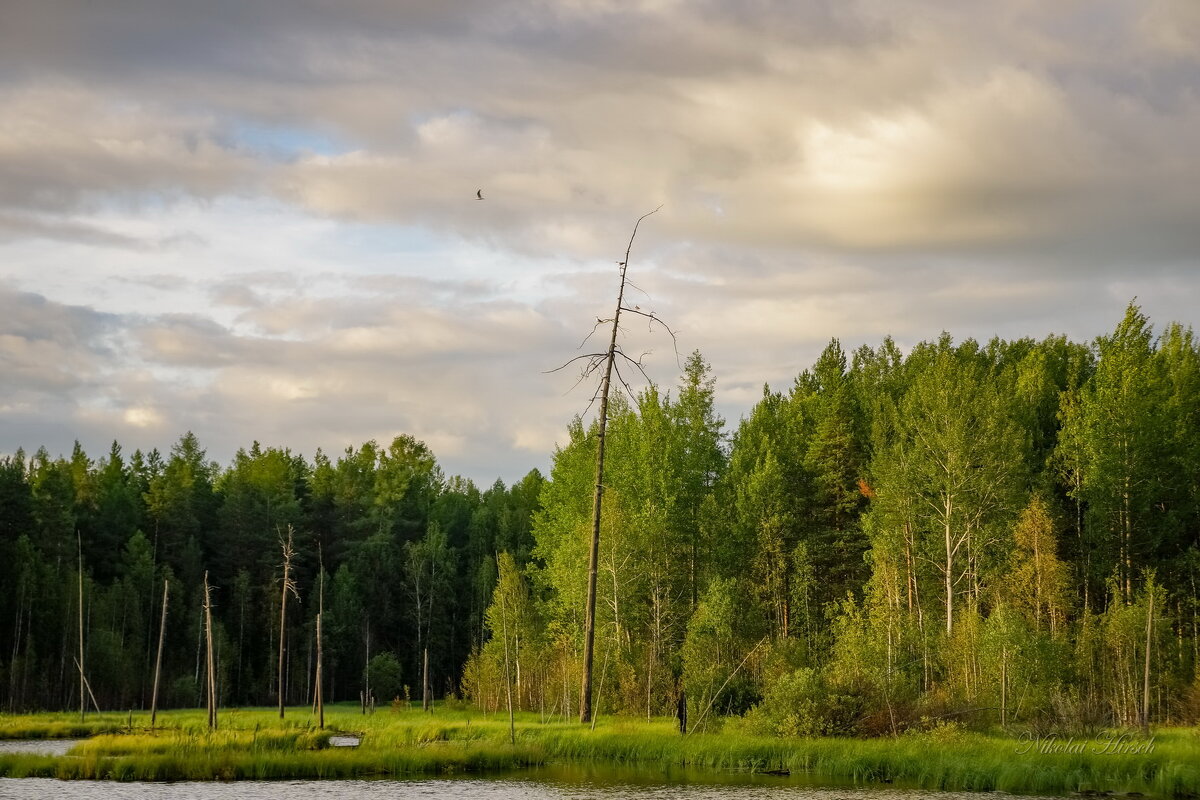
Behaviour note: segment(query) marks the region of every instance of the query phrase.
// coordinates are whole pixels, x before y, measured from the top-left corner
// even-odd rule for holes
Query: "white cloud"
[[[132,407],[126,409],[122,415],[124,422],[131,426],[138,428],[162,428],[163,419],[162,416],[156,409],[147,407]]]
[[[1193,316],[1200,280],[1200,193],[1199,17],[1188,0],[1043,4],[1031,0],[804,4],[759,0],[734,6],[720,2],[403,4],[350,0],[333,13],[319,3],[270,1],[207,10],[121,1],[101,9],[44,3],[7,10],[0,31],[0,370],[0,450],[44,442],[66,450],[73,439],[165,447],[171,434],[193,428],[218,458],[256,438],[308,452],[409,432],[427,439],[453,472],[511,478],[548,461],[552,443],[589,396],[566,374],[542,374],[571,356],[597,316],[607,316],[633,219],[662,203],[633,244],[635,299],[678,327],[683,354],[699,347],[715,365],[725,415],[733,420],[758,398],[763,381],[785,386],[836,335],[849,349],[890,333],[909,344],[945,329],[962,336],[1069,334],[1086,339],[1109,328],[1135,293],[1156,321]],[[650,374],[671,386],[677,369],[669,340],[630,324],[630,352],[651,349]]]

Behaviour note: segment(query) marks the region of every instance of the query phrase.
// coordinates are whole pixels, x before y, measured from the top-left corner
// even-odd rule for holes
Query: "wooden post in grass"
[[[164,578],[164,587],[160,626],[152,694],[151,729],[156,725],[157,704],[158,692],[160,684],[161,663],[164,643],[165,627],[167,618],[169,587],[169,581]]]
[[[429,656],[428,649],[426,646],[423,651],[423,661],[422,694],[423,712],[430,713],[432,709],[431,685],[429,675]]]

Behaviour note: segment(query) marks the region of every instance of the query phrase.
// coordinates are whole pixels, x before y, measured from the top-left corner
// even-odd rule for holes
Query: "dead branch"
[[[543,374],[549,374],[560,371],[575,362],[585,359],[598,359],[597,364],[603,363],[603,359],[607,357],[607,353],[590,353],[577,356],[565,362],[559,366],[549,370],[543,371]]]

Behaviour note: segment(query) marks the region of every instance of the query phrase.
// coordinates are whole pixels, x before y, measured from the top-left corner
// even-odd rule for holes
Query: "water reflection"
[[[769,781],[755,779],[739,784],[672,783],[583,781],[474,778],[424,780],[308,781],[149,784],[41,779],[0,779],[0,798],[84,800],[270,800],[366,800],[419,798],[423,800],[640,800],[647,797],[657,800],[979,800],[979,794],[884,788],[831,788],[791,785],[785,780]],[[991,793],[990,798],[1011,797],[1000,793]]]

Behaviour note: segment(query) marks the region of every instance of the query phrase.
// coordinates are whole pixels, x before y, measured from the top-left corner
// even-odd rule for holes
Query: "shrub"
[[[747,714],[747,725],[752,732],[769,735],[811,737],[816,736],[854,734],[863,709],[863,696],[852,693],[839,693],[832,690],[816,670],[804,667],[780,675],[767,687],[762,701]]]
[[[400,663],[391,652],[383,652],[373,657],[368,663],[367,668],[374,697],[385,699],[398,697],[402,686],[402,675]]]

